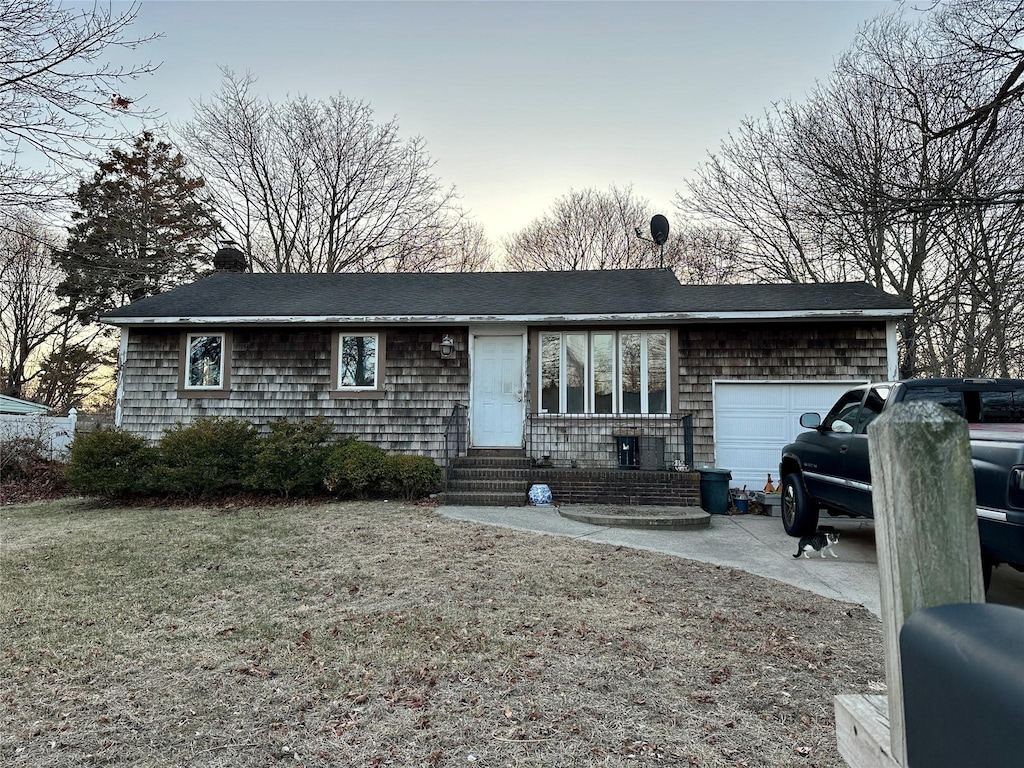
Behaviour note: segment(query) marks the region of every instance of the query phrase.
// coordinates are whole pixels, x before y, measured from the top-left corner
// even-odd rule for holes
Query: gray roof
[[[717,309],[725,312],[832,311],[878,311],[908,313],[913,309],[909,303],[864,282],[784,284],[750,284],[702,286],[692,285],[680,286],[680,292],[685,306],[702,306],[701,312]]]
[[[885,315],[905,314],[910,305],[864,283],[797,285],[743,285],[681,286],[670,270],[604,270],[551,272],[274,274],[218,273],[107,313],[102,319],[113,324],[211,322],[220,319],[227,322],[315,321],[319,322],[444,320],[609,319],[644,316],[662,319],[772,313]]]

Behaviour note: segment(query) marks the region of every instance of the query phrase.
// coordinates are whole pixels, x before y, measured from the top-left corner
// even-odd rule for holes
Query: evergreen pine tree
[[[158,140],[148,130],[135,140],[130,151],[113,148],[90,180],[79,183],[67,248],[56,252],[55,261],[66,275],[56,292],[67,300],[65,311],[74,312],[82,323],[94,322],[104,312],[159,292],[196,277],[202,269],[204,255],[218,227],[207,198],[203,195],[204,179],[187,175],[185,158],[168,143]]]

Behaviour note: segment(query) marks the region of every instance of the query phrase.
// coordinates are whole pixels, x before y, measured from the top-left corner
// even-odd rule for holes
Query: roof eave
[[[298,316],[247,316],[101,317],[101,322],[117,326],[278,325],[292,324],[315,325],[426,325],[502,323],[563,323],[652,322],[724,322],[773,320],[778,321],[814,319],[886,319],[902,317],[911,314],[912,309],[789,310],[770,311],[694,312],[666,312],[496,315],[487,314],[443,315],[377,315],[355,316],[336,315]]]

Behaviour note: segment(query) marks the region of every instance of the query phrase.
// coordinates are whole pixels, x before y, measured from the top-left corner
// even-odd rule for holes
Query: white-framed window
[[[587,334],[575,332],[541,334],[541,403],[543,411],[550,413],[588,413],[589,389]]]
[[[385,346],[385,333],[373,331],[340,329],[333,333],[332,352],[331,396],[341,398],[379,398],[384,396]]]
[[[592,383],[592,412],[599,414],[612,414],[617,412],[619,399],[617,395],[617,375],[616,334],[612,332],[595,332],[591,335],[591,359],[592,373],[589,379]]]
[[[181,398],[216,399],[230,397],[231,362],[232,358],[232,330],[183,330],[180,335],[180,343],[177,396]]]
[[[222,390],[225,385],[225,359],[227,346],[224,333],[186,333],[184,368],[184,389],[189,390]]]
[[[539,412],[555,414],[667,414],[671,411],[670,380],[670,333],[666,330],[620,331],[541,331],[538,337]]]
[[[624,332],[619,334],[620,375],[619,380],[620,412],[629,414],[668,413],[668,372],[667,365],[668,333],[661,331],[644,331],[640,332]]]
[[[339,334],[339,350],[338,389],[375,389],[379,378],[378,365],[378,337],[377,333],[361,334],[344,334]]]

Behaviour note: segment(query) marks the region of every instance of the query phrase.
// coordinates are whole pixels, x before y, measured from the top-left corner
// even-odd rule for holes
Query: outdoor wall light
[[[443,359],[449,359],[454,355],[455,347],[454,341],[450,335],[446,334],[442,338],[439,346],[440,356]]]

